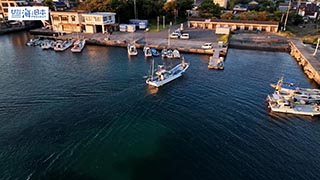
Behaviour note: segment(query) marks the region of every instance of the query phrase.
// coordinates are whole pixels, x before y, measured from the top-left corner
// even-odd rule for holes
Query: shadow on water
[[[115,171],[119,173],[126,173],[131,174],[129,179],[134,180],[158,180],[181,179],[189,179],[190,177],[188,173],[192,171],[191,167],[189,165],[193,162],[188,162],[188,159],[181,159],[181,156],[179,156],[179,150],[182,150],[184,145],[179,138],[169,134],[158,140],[158,148],[152,155],[142,157],[132,156],[129,157],[123,161],[112,164]],[[184,163],[178,163],[182,161]]]
[[[30,180],[42,179],[45,180],[96,180],[96,178],[90,177],[91,176],[85,174],[81,172],[71,171],[72,170],[67,170],[62,172],[58,171],[54,171],[46,173],[47,174],[36,178],[32,178],[31,176]]]

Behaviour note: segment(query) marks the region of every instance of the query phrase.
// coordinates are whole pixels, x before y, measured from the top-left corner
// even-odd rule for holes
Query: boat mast
[[[151,77],[151,81],[153,81],[154,73],[154,59],[152,59],[152,67],[151,72],[152,70]]]
[[[318,41],[314,52],[313,55],[314,57],[316,54],[319,46],[320,40],[320,38],[318,38]]]

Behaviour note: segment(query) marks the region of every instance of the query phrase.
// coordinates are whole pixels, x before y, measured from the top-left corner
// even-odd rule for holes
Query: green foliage
[[[212,0],[203,0],[201,4],[200,3],[199,12],[201,17],[209,18],[214,17],[220,17],[221,13],[221,8],[218,6],[220,5],[214,4]]]
[[[299,15],[295,14],[297,15],[295,15],[291,18],[293,18],[293,25],[298,25],[302,23],[303,23],[303,17]]]
[[[51,0],[44,0],[44,2],[45,6],[49,7],[49,9],[53,10],[54,9],[53,6],[53,1]]]
[[[231,34],[227,34],[223,35],[219,37],[219,41],[224,41],[222,42],[227,43],[229,41],[230,35]]]

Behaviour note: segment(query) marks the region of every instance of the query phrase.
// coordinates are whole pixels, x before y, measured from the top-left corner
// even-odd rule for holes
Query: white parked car
[[[204,43],[201,47],[201,48],[206,49],[212,49],[213,48],[212,43]]]
[[[188,33],[184,33],[179,37],[182,39],[189,39],[190,38]]]
[[[170,36],[170,38],[177,39],[180,37],[178,33],[172,33]]]

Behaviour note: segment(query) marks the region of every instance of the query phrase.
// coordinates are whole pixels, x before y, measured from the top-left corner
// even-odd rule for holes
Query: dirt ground
[[[300,24],[302,25],[296,26],[292,25],[288,26],[288,29],[293,32],[296,36],[297,37],[301,38],[302,37],[309,35],[320,35],[319,30],[320,32],[320,25],[318,25],[318,28],[316,24],[312,22],[307,22],[309,23]]]

